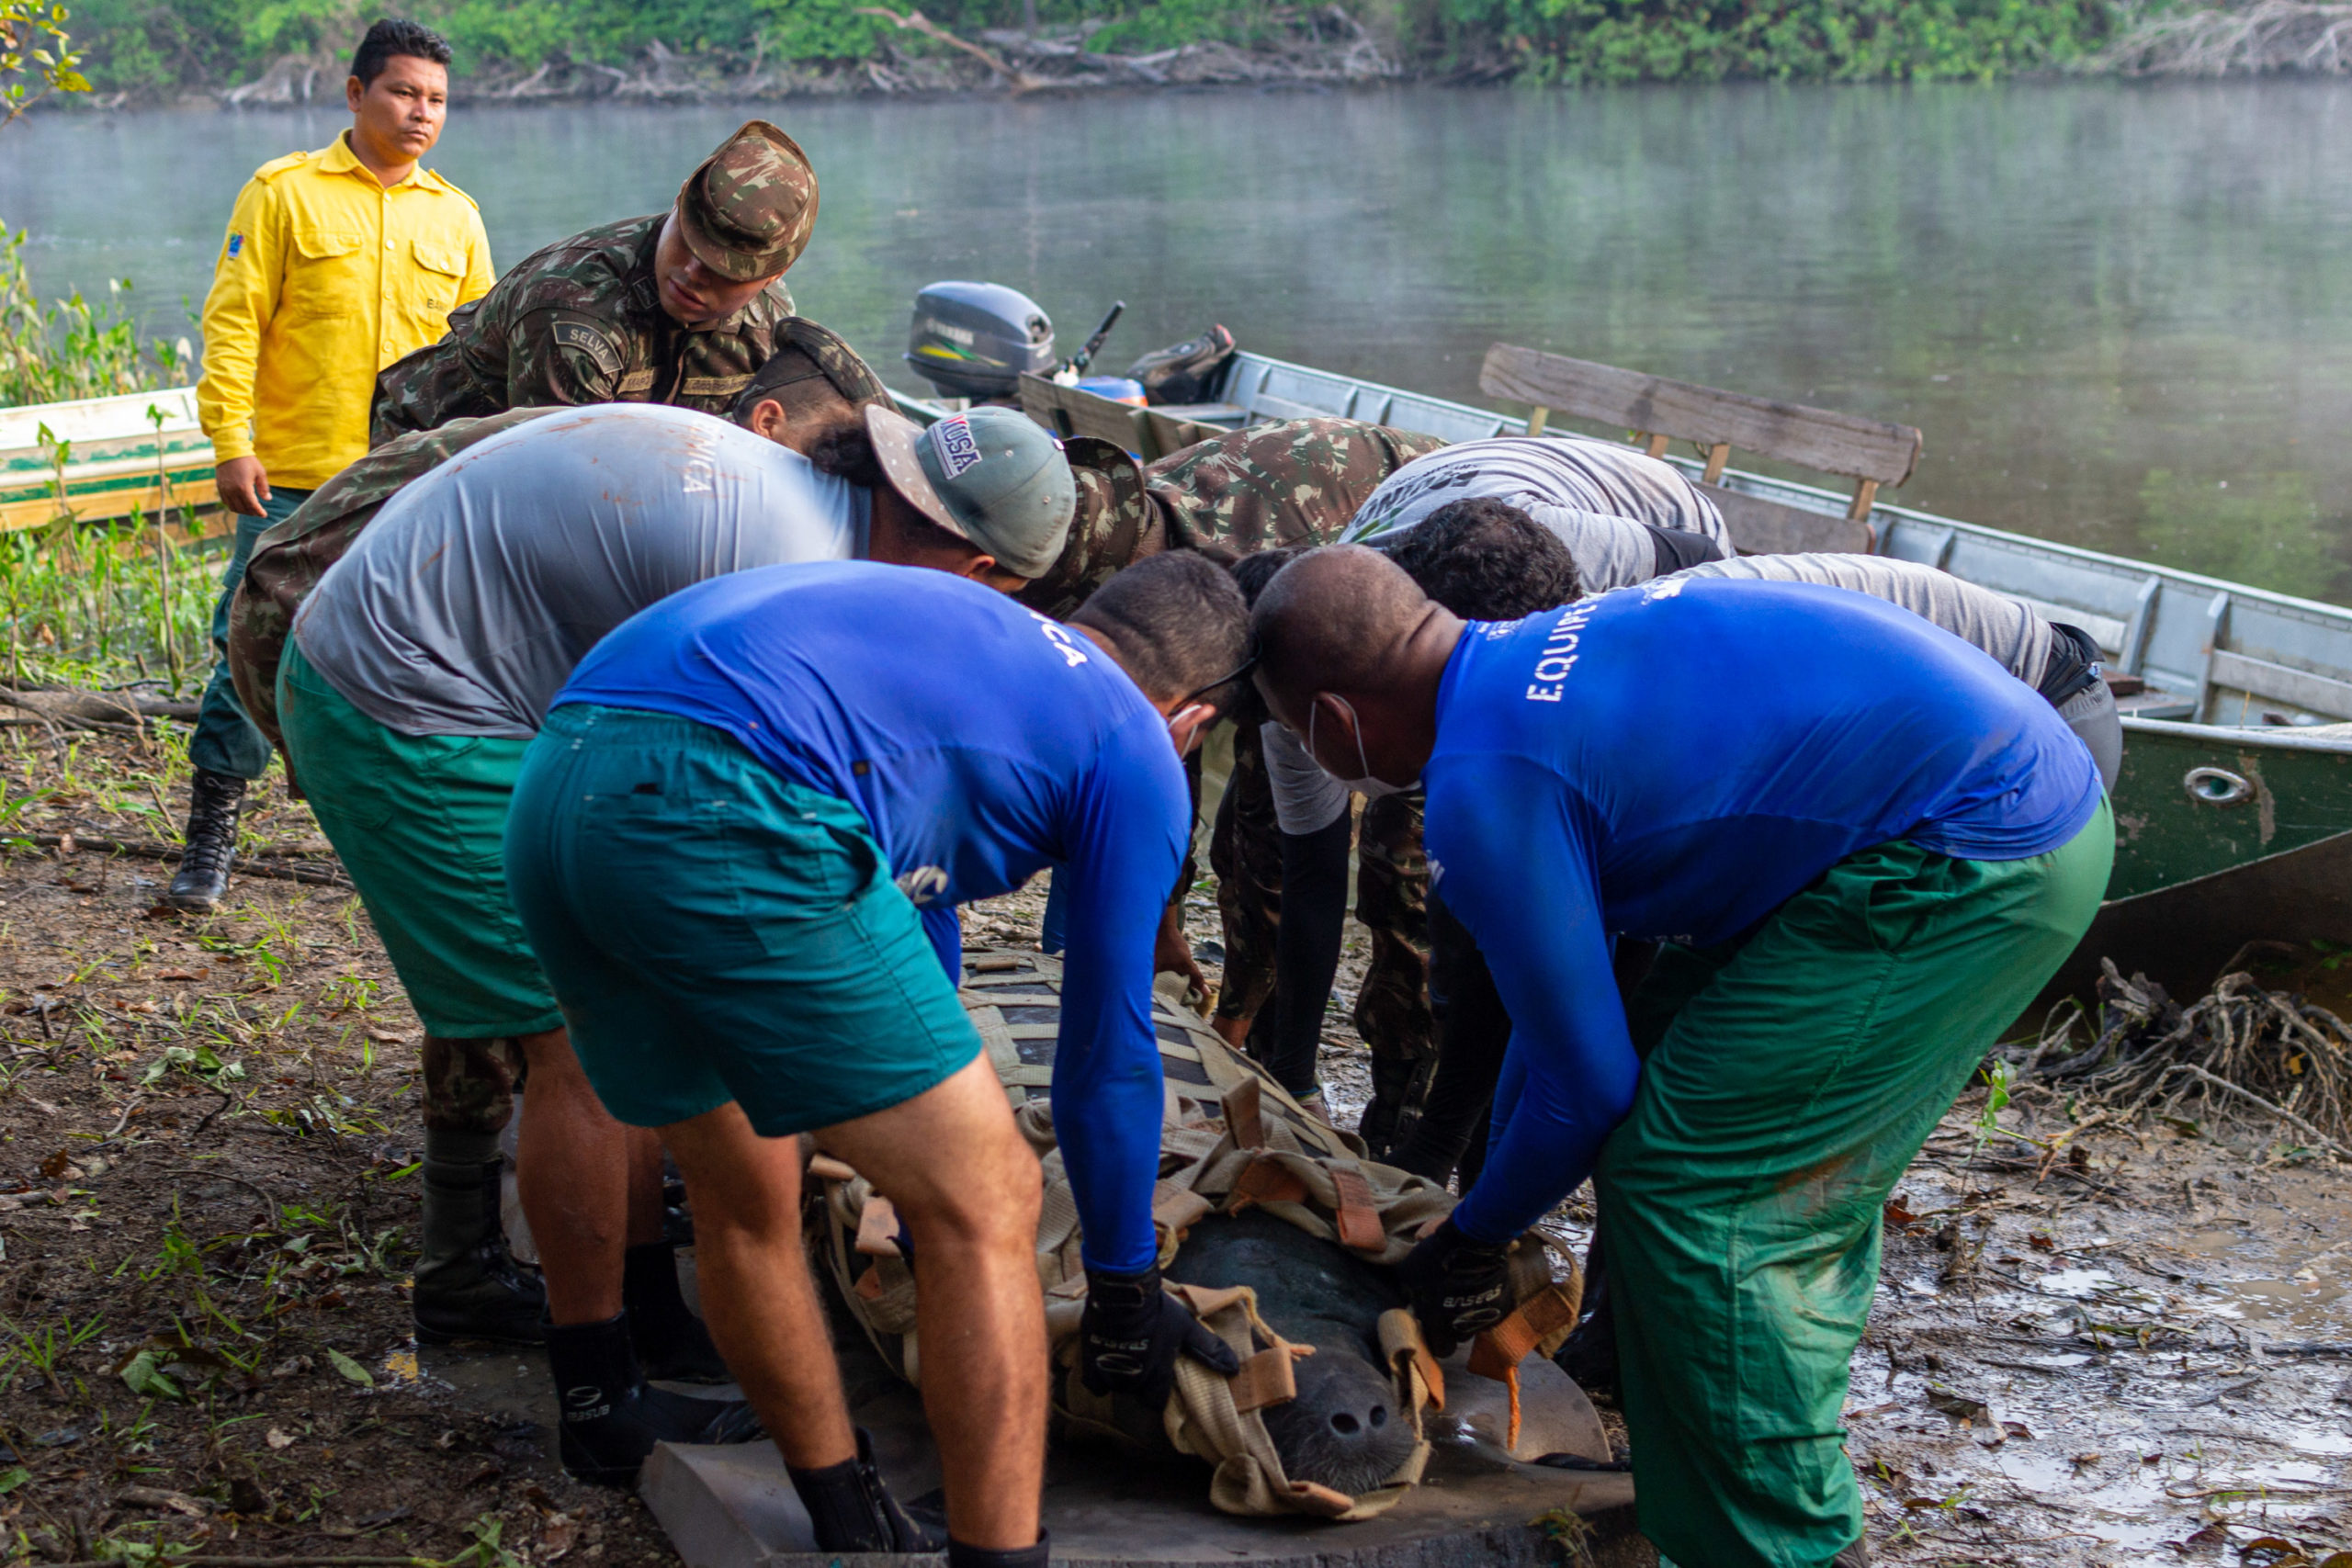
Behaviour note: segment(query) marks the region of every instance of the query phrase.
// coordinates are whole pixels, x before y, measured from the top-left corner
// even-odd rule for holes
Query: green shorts
[[[737,1101],[762,1135],[780,1136],[843,1122],[911,1100],[967,1066],[982,1046],[913,905],[893,883],[862,814],[846,801],[785,781],[722,732],[689,719],[575,705],[556,709],[523,762],[505,855],[516,908],[561,1001],[574,1047],[605,1106],[624,1123],[660,1127]]]
[[[507,897],[502,845],[515,778],[529,742],[514,739],[403,735],[362,714],[312,668],[290,637],[279,672],[277,698],[286,747],[319,823],[350,874],[426,1032],[453,1039],[529,1034],[560,1027],[562,1016]]]

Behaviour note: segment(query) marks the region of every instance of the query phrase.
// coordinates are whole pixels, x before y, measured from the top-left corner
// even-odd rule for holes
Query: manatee
[[[1375,1325],[1382,1312],[1405,1305],[1405,1297],[1385,1269],[1260,1209],[1247,1209],[1235,1216],[1211,1215],[1197,1222],[1164,1273],[1171,1281],[1214,1288],[1249,1286],[1255,1292],[1260,1316],[1287,1341],[1314,1347],[1315,1353],[1294,1362],[1296,1398],[1263,1409],[1264,1422],[1288,1476],[1355,1495],[1380,1486],[1408,1459],[1418,1440],[1408,1412],[1400,1408],[1394,1377],[1383,1368]]]

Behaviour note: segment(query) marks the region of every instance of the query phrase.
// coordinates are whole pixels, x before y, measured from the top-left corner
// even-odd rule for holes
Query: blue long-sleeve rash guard
[[[1611,933],[1708,946],[1745,934],[1842,857],[1897,839],[1958,858],[2007,861],[2065,844],[2096,812],[2100,785],[2088,752],[2047,704],[1983,652],[1897,606],[1820,585],[1668,581],[1612,592],[1519,622],[1470,625],[1451,659],[1437,698],[1437,743],[1424,774],[1432,887],[1476,936],[1515,1026],[1498,1090],[1490,1156],[1454,1219],[1472,1238],[1497,1243],[1522,1231],[1590,1174],[1601,1143],[1632,1106],[1640,1071],[1610,966]]]
[[[555,705],[582,703],[676,715],[725,731],[780,775],[857,806],[901,887],[922,907],[924,924],[951,978],[960,978],[961,946],[954,906],[1014,889],[1049,863],[1063,866],[1070,901],[1070,929],[1053,1088],[1057,1129],[1080,1213],[1089,1266],[1128,1273],[1149,1266],[1156,1252],[1149,1206],[1159,1159],[1163,1077],[1149,1014],[1155,931],[1189,836],[1190,807],[1184,777],[1161,717],[1107,655],[1083,637],[985,588],[942,573],[865,563],[830,563],[738,571],[677,593],[621,626],[582,662]]]

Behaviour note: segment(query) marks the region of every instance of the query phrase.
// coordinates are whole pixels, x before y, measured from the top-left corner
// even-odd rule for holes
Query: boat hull
[[[2280,942],[2308,952],[2313,941],[2352,945],[2352,728],[2244,729],[2127,719],[2122,767],[2113,796],[2118,842],[2109,896],[2087,935],[2045,990],[2044,1004],[2072,994],[2087,998],[2106,957],[2126,975],[2142,971],[2178,995],[2199,995],[2250,942]]]

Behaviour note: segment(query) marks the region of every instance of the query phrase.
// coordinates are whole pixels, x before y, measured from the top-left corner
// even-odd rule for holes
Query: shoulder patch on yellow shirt
[[[312,152],[305,151],[288,154],[265,164],[256,170],[254,178],[263,182],[272,181],[288,171],[300,166],[312,157]]]

